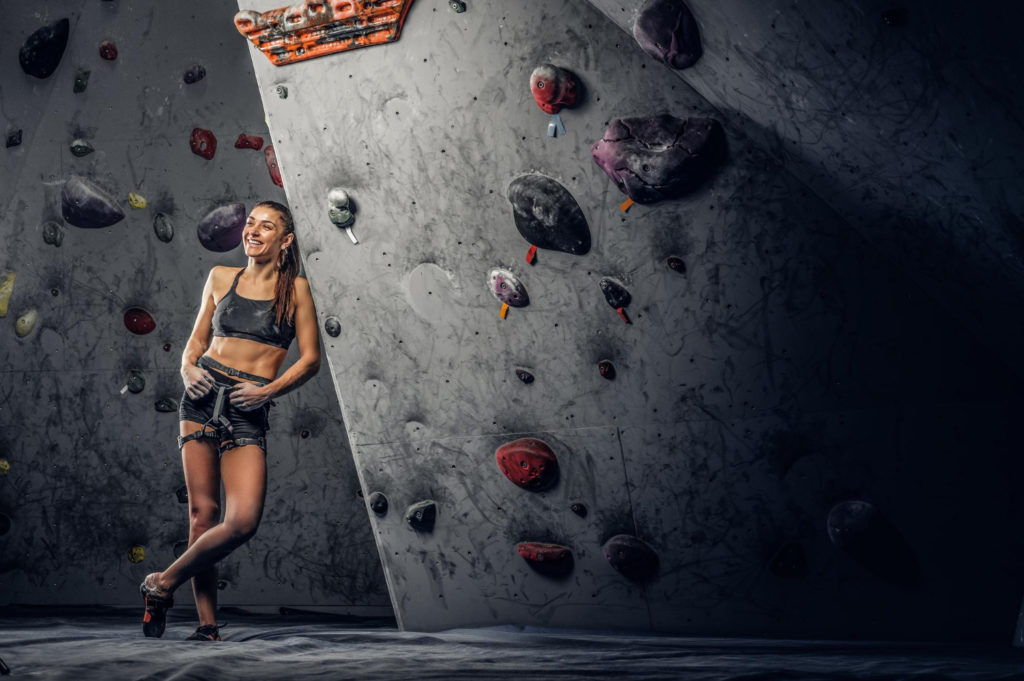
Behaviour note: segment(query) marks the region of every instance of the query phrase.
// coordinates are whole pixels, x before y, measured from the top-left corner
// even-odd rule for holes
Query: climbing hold
[[[568,190],[552,178],[538,174],[525,174],[514,178],[507,189],[507,197],[512,205],[516,227],[522,236],[530,243],[539,247],[579,255],[587,253],[591,246],[591,236],[587,221],[577,202]]]
[[[533,70],[530,77],[530,89],[539,107],[548,114],[555,114],[565,107],[571,107],[577,103],[578,89],[576,76],[570,71],[550,64],[542,64]]]
[[[145,379],[141,372],[137,370],[130,370],[125,385],[121,391],[122,395],[126,390],[135,394],[140,393],[145,387]]]
[[[616,371],[613,363],[609,360],[601,360],[598,364],[599,374],[604,378],[608,380],[614,380],[616,376]]]
[[[549,488],[557,481],[559,470],[558,461],[551,447],[545,442],[536,438],[526,437],[509,442],[497,448],[495,455],[498,466],[509,480],[521,488],[533,491],[539,491]]]
[[[156,322],[150,313],[141,308],[134,307],[127,310],[124,314],[124,323],[127,329],[133,333],[140,335],[148,334],[156,328]]]
[[[696,63],[702,53],[700,34],[697,22],[687,6],[682,0],[648,0],[639,12],[633,27],[633,35],[640,47],[650,55],[674,69],[683,69]]]
[[[73,85],[73,93],[79,93],[84,92],[87,88],[91,71],[85,69],[79,68],[76,72]]]
[[[215,154],[217,145],[217,141],[212,131],[196,127],[192,131],[190,137],[190,147],[193,153],[209,160],[213,158]]]
[[[283,183],[275,152],[273,145],[268,145],[264,150],[267,166],[272,180],[274,184],[280,187],[283,187]]]
[[[100,228],[114,225],[126,216],[115,198],[82,176],[72,175],[64,182],[61,195],[62,201],[62,214],[65,221],[75,226],[83,228]]]
[[[109,61],[117,60],[118,51],[113,42],[109,41],[103,41],[99,47],[99,54],[102,59]]]
[[[287,99],[288,95],[288,90],[287,86],[283,85],[277,85],[275,89],[276,93],[280,99]]]
[[[217,588],[222,591],[227,589],[230,585],[230,582],[228,580],[220,579],[217,584]]]
[[[0,512],[0,536],[4,536],[10,531],[12,524],[12,520],[7,514]]]
[[[229,203],[216,208],[209,213],[198,223],[197,230],[199,240],[205,248],[217,252],[226,252],[238,246],[240,242],[246,219],[246,211],[243,203]]]
[[[303,439],[307,439],[311,435],[311,431],[307,429],[303,429],[300,433],[300,437]]]
[[[177,498],[178,502],[184,504],[188,502],[188,495],[187,486],[183,485],[175,489],[175,494]]]
[[[164,343],[163,349],[165,352],[169,352],[170,351],[172,347],[170,343],[166,343],[165,345]]]
[[[128,558],[131,563],[137,563],[142,562],[145,558],[145,548],[140,545],[134,545],[128,551]]]
[[[421,532],[432,532],[436,518],[436,502],[429,500],[424,500],[411,505],[407,510],[405,516],[406,522],[415,530]]]
[[[11,466],[8,460],[4,459],[0,459],[0,475],[6,475],[11,471]]]
[[[631,301],[631,295],[620,282],[608,277],[605,277],[600,280],[599,285],[604,295],[607,302],[611,307],[616,308],[625,307],[629,305]]]
[[[51,221],[47,221],[42,226],[42,230],[44,242],[59,248],[62,243],[64,235],[62,228],[59,224]]]
[[[134,209],[144,209],[147,204],[146,199],[142,196],[138,194],[133,193],[129,193],[128,199],[130,207]]]
[[[587,516],[588,511],[587,507],[583,504],[579,502],[575,502],[570,505],[570,509],[576,514],[582,518]]]
[[[612,536],[602,547],[605,556],[611,565],[628,579],[639,582],[648,580],[657,574],[659,562],[656,552],[646,543],[634,536],[625,534]]]
[[[525,384],[531,384],[534,380],[534,375],[525,369],[518,368],[514,370],[516,375],[519,380],[520,380]]]
[[[529,297],[525,288],[515,275],[507,269],[496,268],[489,271],[489,284],[492,294],[501,302],[514,307],[524,307],[529,304]]]
[[[18,147],[22,142],[23,133],[21,129],[16,129],[8,133],[6,139],[6,148]]]
[[[371,509],[376,515],[381,516],[385,515],[387,513],[389,505],[387,498],[383,493],[376,491],[371,494],[369,498],[369,505]]]
[[[69,18],[63,18],[51,24],[36,30],[24,43],[19,52],[19,60],[21,67],[26,74],[42,79],[49,77],[58,67],[67,44],[69,32]]]
[[[175,559],[179,558],[188,548],[188,540],[178,540],[173,544],[172,549]]]
[[[5,317],[8,311],[9,302],[13,292],[16,273],[12,272],[6,272],[0,280],[0,318]]]
[[[685,262],[681,258],[677,256],[671,256],[667,259],[666,263],[669,268],[681,274],[685,274],[686,270]]]
[[[187,84],[193,84],[205,78],[206,72],[205,68],[199,64],[194,64],[187,68],[183,75],[183,81]]]
[[[15,326],[15,331],[17,336],[23,338],[31,332],[35,325],[38,319],[38,312],[34,309],[30,309],[17,319]]]
[[[573,554],[569,548],[558,544],[535,542],[523,542],[516,545],[517,551],[530,567],[540,574],[552,577],[563,577],[571,573],[574,565]]]
[[[449,6],[453,11],[457,13],[461,13],[466,11],[466,3],[462,0],[449,0]]]
[[[234,144],[235,148],[260,150],[263,146],[264,142],[263,138],[259,136],[250,136],[243,133],[240,133]]]
[[[178,404],[176,400],[172,398],[162,398],[154,403],[155,410],[162,413],[178,412]]]
[[[903,7],[899,8],[893,8],[882,12],[882,17],[883,21],[887,26],[898,27],[903,26],[907,24],[909,15],[907,8]]]
[[[154,217],[153,224],[153,228],[156,235],[159,240],[166,243],[170,242],[173,238],[174,231],[173,224],[167,215],[159,211]]]
[[[795,579],[807,577],[809,573],[805,552],[801,544],[794,542],[787,542],[781,546],[770,560],[768,566],[770,571],[778,577],[789,579]]]
[[[829,512],[827,522],[827,529],[830,540],[836,546],[840,548],[849,548],[864,540],[869,534],[876,515],[873,505],[863,501],[851,500],[838,503]]]
[[[601,139],[591,146],[593,160],[615,183],[620,190],[639,203],[649,203],[678,196],[695,188],[707,179],[725,155],[726,146],[725,135],[718,121],[708,118],[690,118],[682,120],[668,114],[620,119],[613,119]]]
[[[95,151],[94,147],[87,141],[79,138],[72,141],[69,148],[72,154],[76,157],[83,157],[92,153]]]
[[[346,191],[338,187],[334,187],[329,190],[328,195],[328,214],[331,221],[334,225],[340,228],[346,228],[351,226],[354,222],[354,215],[352,209],[351,200]]]
[[[332,316],[326,319],[324,325],[326,333],[332,337],[338,337],[341,332],[341,325],[339,320],[336,317]]]

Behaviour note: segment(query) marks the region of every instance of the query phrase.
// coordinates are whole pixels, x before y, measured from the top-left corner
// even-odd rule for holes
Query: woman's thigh
[[[193,513],[198,512],[218,516],[214,522],[219,518],[220,492],[221,477],[217,449],[216,439],[201,438],[185,442],[181,451],[184,474],[190,509]],[[201,424],[185,420],[181,422],[181,434],[185,435],[201,429]]]
[[[220,474],[224,485],[225,507],[225,521],[233,520],[245,525],[258,523],[262,513],[267,483],[266,455],[260,447],[255,445],[246,445],[232,448],[223,452],[220,462]]]

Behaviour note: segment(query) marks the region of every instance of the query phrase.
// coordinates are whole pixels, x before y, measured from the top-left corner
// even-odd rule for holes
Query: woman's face
[[[268,256],[277,258],[281,250],[291,244],[294,236],[285,232],[284,219],[278,211],[268,206],[258,206],[252,210],[247,219],[243,234],[243,242],[245,254],[250,257]]]

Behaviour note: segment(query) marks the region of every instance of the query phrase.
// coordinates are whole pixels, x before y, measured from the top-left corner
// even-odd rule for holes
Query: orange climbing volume
[[[234,16],[235,27],[269,58],[272,63],[278,66],[356,48],[392,42],[397,40],[412,0],[333,0],[327,1],[305,0],[305,2],[260,13],[252,10],[242,10]]]

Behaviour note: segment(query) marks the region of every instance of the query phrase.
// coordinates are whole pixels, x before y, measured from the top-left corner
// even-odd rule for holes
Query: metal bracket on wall
[[[234,16],[235,27],[269,58],[272,63],[278,66],[351,49],[397,41],[412,0],[332,0],[328,1],[306,0],[302,3],[261,13],[251,10],[242,10]]]

